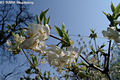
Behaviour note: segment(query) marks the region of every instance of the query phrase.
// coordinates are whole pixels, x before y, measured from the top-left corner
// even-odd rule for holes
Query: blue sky
[[[106,30],[109,25],[109,22],[106,17],[102,12],[105,11],[107,13],[111,13],[111,9],[110,7],[111,1],[112,1],[115,6],[120,2],[119,0],[36,0],[34,2],[35,4],[31,6],[31,12],[35,15],[39,15],[41,11],[41,10],[45,10],[49,8],[49,11],[47,15],[51,17],[50,20],[50,24],[53,28],[51,31],[51,33],[55,33],[54,25],[61,27],[62,22],[64,21],[65,25],[66,25],[66,29],[68,29],[70,34],[76,35],[81,34],[83,36],[89,36],[90,32],[90,28],[95,29],[98,34],[99,37],[103,37],[101,33],[103,31],[101,30]],[[97,43],[101,43],[101,41],[105,43],[107,43],[107,41],[103,38]],[[79,38],[70,36],[74,41]],[[53,43],[53,40],[51,40],[50,43]],[[85,41],[89,40],[87,39],[89,38],[85,38],[86,39]],[[46,68],[49,66],[45,66]],[[55,35],[57,34],[52,34]]]
[[[64,21],[65,25],[66,25],[66,29],[68,29],[70,34],[76,35],[81,34],[83,36],[89,36],[90,30],[91,28],[95,29],[98,34],[98,36],[102,37],[101,31],[104,30],[106,30],[109,24],[109,22],[106,17],[102,12],[103,11],[108,12],[106,13],[111,13],[111,11],[110,7],[111,1],[115,4],[115,7],[120,1],[118,0],[34,0],[34,5],[31,5],[30,9],[33,14],[35,15],[39,15],[42,10],[45,10],[49,8],[49,13],[46,15],[51,17],[50,20],[50,24],[53,28],[51,32],[51,33],[55,33],[55,30],[53,26],[56,25],[60,27],[61,27],[62,22]],[[74,41],[79,38],[70,36]],[[49,67],[48,65],[45,65],[44,68],[45,69]],[[53,40],[49,41],[53,43]],[[25,57],[21,57],[24,58],[25,60]],[[55,35],[57,34],[52,34]]]
[[[111,9],[110,7],[111,1],[112,1],[115,6],[120,2],[119,0],[36,0],[34,1],[34,5],[31,5],[31,9],[30,7],[31,12],[35,15],[39,15],[42,10],[45,10],[49,8],[49,10],[47,16],[50,16],[50,22],[49,24],[54,28],[51,30],[51,34],[54,33],[56,33],[54,27],[54,25],[61,27],[63,20],[66,26],[66,30],[67,29],[69,30],[69,34],[76,35],[80,34],[82,36],[89,36],[91,28],[96,30],[97,33],[99,37],[103,37],[102,33],[101,35],[102,30],[106,30],[109,25],[109,22],[106,17],[103,13],[104,10],[107,13],[111,13]],[[72,40],[74,40],[75,45],[77,45],[76,40],[79,39],[77,36],[70,36]],[[99,39],[98,43],[107,43],[104,38],[97,38]],[[52,39],[52,41],[50,38],[49,42],[51,43],[55,40]],[[85,38],[85,40],[88,40],[88,38]],[[55,35],[56,37],[56,34],[52,34]],[[56,43],[56,40],[55,41]]]
[[[90,28],[95,29],[98,34],[99,37],[103,37],[101,33],[103,31],[101,30],[106,30],[109,24],[109,22],[106,17],[102,12],[104,11],[108,13],[111,13],[111,9],[110,7],[111,1],[112,1],[115,6],[119,3],[119,0],[36,0],[34,1],[34,5],[32,5],[30,9],[33,14],[35,15],[39,15],[42,10],[45,10],[49,8],[48,14],[46,15],[50,16],[50,23],[49,23],[53,28],[50,33],[55,33],[54,25],[61,27],[62,22],[64,21],[65,25],[66,25],[66,29],[68,29],[70,34],[76,35],[81,34],[81,36],[89,36],[90,32]],[[79,38],[75,36],[70,36],[74,42],[77,39]],[[53,40],[49,41],[52,42],[53,42]],[[56,34],[52,34],[54,35]],[[102,40],[103,42],[103,39]]]
[[[107,19],[102,12],[103,11],[107,12],[111,12],[110,9],[111,0],[35,0],[34,3],[35,3],[32,7],[31,5],[31,9],[33,13],[39,15],[39,12],[40,14],[41,10],[44,10],[48,8],[49,8],[48,16],[52,17],[51,18],[50,21],[50,25],[55,25],[60,26],[62,24],[63,20],[65,24],[67,29],[69,29],[69,32],[72,34],[78,35],[76,34],[88,35],[89,29],[92,28],[96,29],[97,32],[99,32],[104,29],[106,29],[106,28],[109,24],[108,20]],[[112,1],[116,6],[119,2],[119,0],[112,0]]]

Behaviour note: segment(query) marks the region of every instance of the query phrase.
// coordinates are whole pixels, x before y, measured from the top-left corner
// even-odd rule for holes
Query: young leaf
[[[41,12],[40,17],[40,18],[41,23],[43,19],[47,12],[48,12],[49,8],[46,10]]]
[[[20,31],[19,30],[19,35],[22,36],[24,36],[24,30]]]
[[[62,26],[62,31],[65,32],[65,26],[63,21]]]
[[[111,1],[111,9],[114,14],[115,8],[115,7],[113,3]]]
[[[36,16],[37,24],[40,24],[40,20],[38,16]]]
[[[50,71],[48,71],[48,78],[50,78]]]
[[[99,47],[101,48],[105,47],[105,44],[103,44]]]
[[[34,59],[34,65],[37,66],[38,65],[37,56],[35,56]]]
[[[115,14],[119,14],[120,10],[120,3],[119,3],[116,8],[115,10]]]
[[[63,37],[63,33],[59,27],[55,26],[54,26],[56,30],[60,37]]]
[[[70,40],[70,45],[73,45],[74,44],[73,40]]]
[[[113,20],[113,16],[104,12],[103,12],[106,16],[110,22],[113,22],[114,18]]]
[[[11,27],[8,23],[7,25],[8,31]]]
[[[49,23],[50,17],[50,15],[47,20],[47,25]]]
[[[31,74],[31,68],[30,68],[25,71],[27,74]]]
[[[44,17],[44,25],[47,24],[47,20],[45,16]]]
[[[35,67],[36,66],[38,65],[37,56],[33,57],[32,56],[32,61]],[[31,64],[31,66],[32,66],[32,65]]]
[[[65,32],[64,31],[63,36],[65,40],[65,41],[70,42],[70,40],[68,34]]]
[[[57,46],[62,42],[60,42],[55,46]]]
[[[104,12],[103,12],[106,16],[106,18],[108,14]]]
[[[47,74],[45,70],[44,75],[45,78]]]

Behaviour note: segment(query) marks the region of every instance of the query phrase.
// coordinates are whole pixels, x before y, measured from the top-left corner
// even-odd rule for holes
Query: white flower
[[[6,44],[9,46],[11,46],[11,41],[9,40],[7,40]]]
[[[22,49],[20,49],[20,45],[25,39],[25,37],[21,36],[18,35],[20,34],[14,34],[13,36],[13,40],[15,41],[12,42],[9,40],[8,39],[6,43],[8,48],[6,48],[10,51],[13,51],[13,53],[20,53],[18,52]]]
[[[21,48],[26,49],[30,49],[34,51],[42,53],[42,51],[43,53],[46,48],[45,41],[41,41],[37,38],[39,37],[35,35],[25,40],[20,46]]]
[[[36,46],[38,43],[37,42],[38,36],[37,38],[35,34],[34,36],[33,36],[29,38],[24,41],[23,42],[20,46],[21,48],[25,49],[29,49]]]
[[[13,36],[16,43],[19,45],[25,40],[25,37],[21,36],[18,35],[20,34],[14,34]]]
[[[116,31],[115,27],[109,27],[108,26],[107,31],[102,30],[104,31],[102,31],[103,36],[111,40],[113,40],[118,43],[120,43],[119,34],[117,30]]]
[[[45,41],[38,41],[37,45],[34,47],[32,47],[32,50],[37,52],[44,53],[45,53],[46,47]]]
[[[30,49],[34,51],[42,53],[42,51],[43,53],[46,48],[45,41],[45,40],[49,38],[48,37],[50,34],[50,30],[48,25],[46,24],[45,26],[40,24],[31,24],[28,26],[28,30],[27,33],[29,37],[30,38],[28,38],[22,43],[20,47],[24,49]]]
[[[40,40],[46,40],[50,34],[50,30],[48,25],[46,24],[45,26],[40,24],[31,24],[28,26],[28,30],[27,33],[30,37],[34,35],[38,34]]]
[[[53,66],[55,69],[57,67],[58,72],[61,72],[62,70],[62,68],[66,67],[72,64],[73,63],[75,63],[75,59],[79,57],[78,56],[77,50],[78,52],[77,48],[70,47],[69,46],[67,51],[63,50],[65,49],[60,49],[60,48],[54,45],[49,45],[50,48],[46,50],[47,59],[49,64]]]
[[[75,63],[75,59],[78,58],[79,54],[78,56],[78,50],[75,46],[74,48],[72,47],[68,47],[68,51],[66,51],[66,56],[64,57],[67,57],[67,64],[70,64]]]

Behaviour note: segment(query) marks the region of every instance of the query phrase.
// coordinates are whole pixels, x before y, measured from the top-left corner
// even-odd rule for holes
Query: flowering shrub
[[[19,54],[21,50],[22,50],[28,60],[30,64],[30,68],[26,70],[26,73],[29,74],[36,74],[35,80],[40,80],[38,79],[47,80],[55,80],[57,76],[55,77],[50,77],[50,73],[48,71],[48,75],[45,71],[43,76],[42,73],[37,67],[39,63],[38,58],[38,56],[31,56],[32,60],[28,57],[25,51],[28,50],[34,51],[39,53],[42,54],[42,58],[48,62],[48,64],[56,69],[59,73],[63,73],[65,75],[61,78],[69,79],[71,78],[78,79],[82,79],[89,80],[87,79],[94,80],[107,80],[107,79],[111,80],[112,78],[115,79],[120,79],[120,77],[119,76],[113,77],[110,67],[110,62],[112,62],[111,51],[111,44],[113,39],[115,42],[116,43],[120,43],[119,32],[119,28],[117,27],[119,23],[117,20],[120,15],[120,4],[115,8],[116,7],[112,4],[111,3],[111,7],[113,14],[108,14],[104,12],[110,22],[110,24],[108,28],[107,27],[107,31],[103,30],[102,33],[104,37],[109,39],[109,41],[108,52],[105,51],[104,47],[105,45],[104,44],[100,45],[97,45],[96,42],[97,35],[94,30],[91,29],[91,33],[89,37],[94,41],[95,46],[91,45],[89,50],[86,48],[88,48],[86,43],[83,40],[83,44],[80,44],[82,40],[78,41],[78,43],[80,47],[80,49],[73,46],[73,44],[74,42],[69,38],[68,31],[65,30],[65,26],[63,22],[61,30],[59,27],[55,26],[56,31],[58,34],[60,38],[57,37],[50,34],[51,26],[49,25],[49,21],[50,17],[46,18],[46,14],[48,10],[48,9],[44,11],[41,12],[40,17],[37,16],[36,19],[37,23],[30,24],[22,34],[18,33],[18,34],[13,33],[13,41],[8,40],[7,43],[9,52],[10,51],[11,51],[16,54]],[[48,37],[51,37],[60,41],[57,45],[50,45],[46,44],[46,40],[50,38]],[[120,74],[120,71],[118,67],[118,72],[115,73]],[[81,57],[83,61],[79,61],[79,60]],[[103,56],[104,60],[100,60]],[[60,78],[62,77],[58,76],[58,78]],[[20,78],[23,80],[24,80],[24,78]],[[84,50],[87,49],[86,51]]]

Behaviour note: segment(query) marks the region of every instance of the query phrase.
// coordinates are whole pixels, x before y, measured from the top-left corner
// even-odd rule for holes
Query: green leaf
[[[93,47],[94,46],[90,46],[90,50],[91,49],[94,54],[95,52],[95,51]]]
[[[25,71],[27,74],[31,74],[31,68],[30,68]]]
[[[91,29],[90,28],[91,34],[88,36],[92,39],[95,39],[97,37],[97,33],[96,35],[95,30]]]
[[[50,78],[50,71],[48,71],[48,78]]]
[[[47,20],[45,16],[44,17],[44,25],[47,24]]]
[[[70,40],[68,35],[65,31],[63,34],[63,36],[65,40],[65,41],[69,42]]]
[[[106,16],[110,22],[113,22],[114,19],[113,16],[104,12],[103,12]]]
[[[108,14],[107,17],[110,22],[113,22],[114,18],[113,19],[112,15]]]
[[[118,14],[120,11],[120,3],[119,3],[116,8],[115,10],[115,14]]]
[[[68,35],[68,30],[66,32]]]
[[[82,60],[80,64],[79,62],[78,65],[81,65],[86,66],[86,65]]]
[[[55,46],[57,46],[62,42],[60,42]]]
[[[117,19],[120,15],[119,13],[117,14],[115,14],[114,19],[117,20]]]
[[[65,26],[63,21],[62,26],[62,31],[65,32]]]
[[[111,1],[111,9],[114,14],[115,8],[115,7],[113,3]]]
[[[52,29],[52,28],[49,24],[49,28]]]
[[[54,26],[56,30],[60,37],[63,37],[63,33],[59,27],[55,26]]]
[[[38,16],[36,16],[37,24],[40,24],[40,20]]]
[[[108,14],[104,12],[103,12],[107,17]]]
[[[70,45],[72,46],[74,44],[73,40],[70,40]]]
[[[46,77],[46,70],[44,73],[44,77]]]
[[[100,48],[106,47],[105,46],[105,44],[102,44]]]
[[[37,56],[35,56],[34,59],[34,65],[37,66],[38,65]]]
[[[7,25],[8,31],[11,27],[8,23]]]
[[[32,56],[32,61],[35,67],[38,65],[37,56],[33,57]],[[31,66],[33,67],[32,63]]]
[[[24,30],[20,31],[19,30],[19,35],[22,36],[24,36]]]
[[[47,25],[49,23],[50,17],[50,15],[47,20]]]
[[[40,17],[40,18],[41,23],[43,19],[47,12],[48,12],[49,8],[46,10],[41,12]]]
[[[16,24],[12,24],[12,27],[16,27]]]

